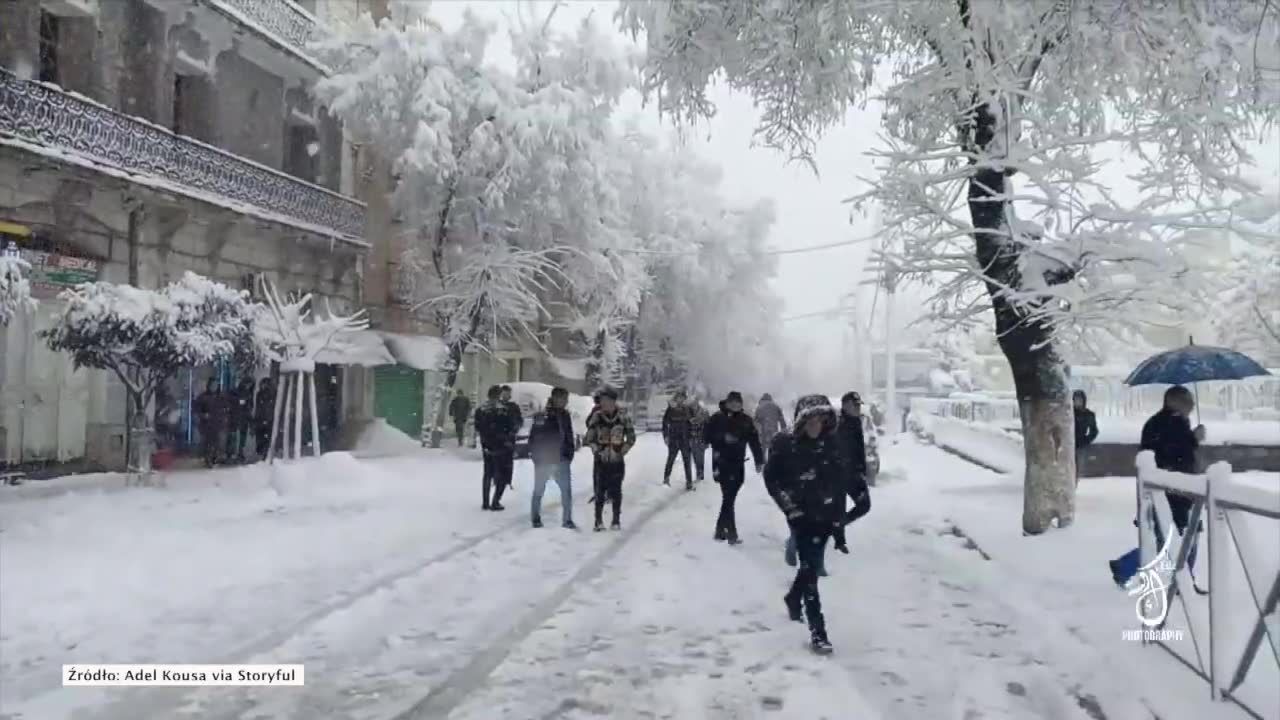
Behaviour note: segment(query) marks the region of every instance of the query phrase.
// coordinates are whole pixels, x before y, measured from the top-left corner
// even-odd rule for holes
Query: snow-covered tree
[[[30,265],[20,257],[10,256],[0,252],[0,327],[6,327],[19,312],[35,308],[35,301],[31,298],[29,282],[24,274],[30,271]]]
[[[62,292],[59,297],[65,305],[55,325],[41,333],[51,349],[70,353],[77,368],[112,370],[125,386],[133,421],[127,428],[130,451],[128,471],[143,477],[150,472],[151,442],[151,417],[147,409],[158,386],[180,369],[210,364],[218,361],[253,356],[252,308],[246,294],[194,273],[186,272],[180,279],[154,291],[108,282],[85,283]]]
[[[264,278],[259,281],[266,305],[254,305],[252,314],[254,338],[262,356],[267,360],[278,363],[283,382],[277,383],[274,403],[269,461],[274,462],[278,438],[284,459],[299,459],[303,452],[303,428],[309,422],[314,456],[322,454],[314,375],[318,356],[325,351],[340,353],[355,349],[354,333],[368,328],[367,316],[363,310],[349,316],[337,315],[326,302],[324,315],[313,312],[313,296],[309,293],[282,300],[273,283]]]
[[[908,273],[944,276],[938,306],[955,315],[991,312],[1021,403],[1026,456],[1023,530],[1032,535],[1074,520],[1074,491],[1071,414],[1063,364],[1055,338],[1078,323],[1113,323],[1142,315],[1146,306],[1182,302],[1187,266],[1173,240],[1188,229],[1220,226],[1236,201],[1257,191],[1237,170],[1250,159],[1247,142],[1280,117],[1280,105],[1264,82],[1264,65],[1280,66],[1280,21],[1267,15],[1271,3],[1117,2],[1113,0],[1025,0],[894,3],[820,2],[623,2],[619,19],[634,32],[648,32],[648,88],[659,95],[662,110],[684,120],[713,114],[705,89],[720,72],[731,86],[750,93],[762,110],[759,139],[810,161],[817,136],[882,87],[886,143],[868,199],[884,206],[884,226],[901,241],[901,265]],[[1109,159],[1135,162],[1130,200],[1111,190],[1123,178]],[[986,297],[975,305],[975,285]]]
[[[517,67],[513,73],[486,62],[485,52],[495,27],[468,13],[456,30],[446,30],[425,16],[398,16],[375,23],[367,17],[316,49],[335,72],[316,87],[317,96],[343,120],[347,129],[389,161],[396,181],[392,204],[410,232],[401,281],[410,305],[440,328],[450,351],[433,443],[437,443],[449,395],[464,353],[471,348],[489,349],[499,338],[522,337],[541,343],[536,327],[550,314],[545,301],[566,296],[582,304],[600,296],[599,286],[626,266],[602,260],[604,250],[625,243],[609,223],[617,217],[616,198],[609,187],[610,114],[630,80],[626,57],[589,22],[570,38],[549,34],[546,23],[524,23],[511,32]],[[607,327],[610,321],[590,310],[585,325]]]

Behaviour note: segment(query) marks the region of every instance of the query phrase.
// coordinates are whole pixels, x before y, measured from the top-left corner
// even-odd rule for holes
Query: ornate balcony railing
[[[262,34],[270,42],[284,46],[321,71],[328,71],[312,57],[307,48],[308,43],[326,31],[315,17],[290,0],[207,0],[212,7]]]
[[[277,219],[315,231],[333,233],[362,244],[366,210],[363,203],[195,140],[174,133],[142,119],[122,114],[85,97],[66,92],[50,84],[24,80],[0,67],[0,144],[6,139],[18,140],[48,154],[90,164],[131,177],[140,183],[173,191],[269,219]]]

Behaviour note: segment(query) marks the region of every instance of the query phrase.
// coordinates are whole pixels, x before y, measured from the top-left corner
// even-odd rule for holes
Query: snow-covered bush
[[[251,326],[251,307],[246,294],[188,271],[180,279],[155,291],[107,282],[86,283],[62,292],[59,297],[66,304],[55,325],[41,333],[52,350],[71,353],[76,366],[113,371],[125,386],[134,422],[127,428],[130,438],[129,471],[144,474],[150,472],[150,414],[146,411],[158,386],[180,369],[240,358],[252,358],[256,355]]]
[[[1022,404],[1026,450],[1023,530],[1033,534],[1071,523],[1075,511],[1071,406],[1058,340],[1082,324],[1120,326],[1141,321],[1163,306],[1195,307],[1203,289],[1177,243],[1187,230],[1222,227],[1238,204],[1258,192],[1239,169],[1251,161],[1250,142],[1280,119],[1280,105],[1269,99],[1262,62],[1280,43],[1280,22],[1267,17],[1272,3],[1117,3],[1110,0],[1028,0],[1024,2],[803,3],[745,0],[733,3],[624,0],[619,15],[624,27],[647,36],[646,88],[659,96],[660,108],[679,119],[707,117],[716,111],[706,92],[714,77],[751,94],[761,112],[758,139],[810,161],[817,137],[874,95],[882,103],[885,140],[871,189],[856,199],[882,206],[891,266],[935,288],[934,312],[954,317],[992,316]]]
[[[24,275],[30,270],[29,264],[21,258],[0,254],[0,327],[7,326],[14,316],[22,311],[33,309],[36,302],[31,298],[29,282]]]

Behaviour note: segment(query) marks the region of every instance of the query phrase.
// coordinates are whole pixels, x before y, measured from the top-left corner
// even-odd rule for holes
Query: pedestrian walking
[[[1075,390],[1073,394],[1073,410],[1075,430],[1076,485],[1078,486],[1086,460],[1086,449],[1097,439],[1099,432],[1094,412],[1087,407],[1087,394],[1082,390]]]
[[[686,481],[685,490],[693,490],[693,477],[691,467],[690,427],[691,417],[686,395],[683,391],[677,391],[671,397],[662,418],[662,435],[667,448],[667,456],[663,479],[663,484],[669,487],[671,473],[677,455],[681,458]]]
[[[463,447],[465,442],[465,429],[472,412],[472,402],[465,394],[463,390],[458,389],[454,398],[451,399],[448,409],[450,416],[454,422],[457,437],[458,447]]]
[[[588,505],[594,505],[599,492],[599,465],[593,453],[592,462],[592,493],[588,501]],[[601,391],[598,390],[593,393],[593,406],[587,416],[585,423],[585,428],[590,428],[593,419],[600,409]],[[584,445],[585,443],[585,436],[584,434]]]
[[[586,435],[586,444],[591,448],[597,463],[599,477],[595,500],[595,531],[603,531],[603,510],[606,499],[612,503],[612,530],[619,530],[622,499],[622,487],[625,474],[625,457],[637,440],[631,419],[617,406],[617,393],[611,389],[604,389],[601,393],[599,410],[593,414]]]
[[[1196,451],[1206,436],[1205,426],[1199,425],[1192,429],[1189,418],[1195,407],[1195,401],[1191,392],[1184,386],[1173,386],[1166,391],[1162,409],[1146,421],[1142,431],[1140,445],[1142,450],[1150,450],[1154,453],[1156,466],[1160,469],[1172,472],[1192,474],[1196,472]],[[1178,532],[1186,543],[1190,513],[1195,501],[1191,497],[1168,490],[1165,494],[1170,508],[1172,520]],[[1122,556],[1109,561],[1113,581],[1123,588],[1140,569],[1141,559],[1140,550],[1136,548]],[[1159,549],[1165,547],[1165,530],[1161,525],[1153,507],[1150,519]],[[1193,544],[1187,559],[1188,571],[1193,574],[1196,548]],[[1135,525],[1143,520],[1138,518]]]
[[[765,393],[761,397],[755,413],[755,420],[762,446],[765,451],[765,460],[767,461],[768,450],[774,436],[779,432],[785,429],[786,425],[781,408],[774,402],[771,394]]]
[[[688,406],[690,411],[689,434],[690,449],[696,476],[696,481],[700,483],[704,478],[705,457],[706,449],[705,429],[710,417],[696,396],[689,399]]]
[[[810,647],[817,654],[828,654],[832,652],[821,607],[817,569],[822,566],[826,542],[844,522],[844,497],[846,493],[847,471],[836,433],[838,425],[836,414],[824,395],[809,395],[798,400],[793,430],[776,436],[764,474],[765,487],[784,515],[796,543],[799,565],[795,578],[784,600],[790,619],[799,622],[807,620],[810,633]]]
[[[194,413],[201,438],[202,456],[207,467],[212,467],[221,461],[220,453],[225,447],[225,435],[229,417],[229,409],[227,397],[222,393],[215,378],[211,378],[207,381],[205,391],[198,396],[194,405]]]
[[[744,465],[746,460],[746,452],[749,446],[758,473],[762,470],[764,457],[755,423],[743,410],[743,402],[741,394],[735,391],[728,394],[722,405],[722,410],[711,417],[706,426],[704,433],[705,442],[712,449],[712,467],[713,479],[720,485],[722,500],[714,537],[717,541],[724,540],[735,546],[741,542],[736,525],[735,505],[737,496],[745,481]]]
[[[531,503],[531,523],[534,528],[542,528],[541,511],[542,501],[548,480],[554,478],[560,491],[562,510],[562,528],[577,529],[572,519],[571,465],[576,450],[572,419],[567,409],[569,393],[566,389],[558,387],[552,390],[545,409],[533,416],[529,439],[530,453],[534,466],[535,483]]]
[[[841,399],[841,409],[835,431],[837,446],[841,453],[843,465],[846,472],[845,494],[853,501],[853,506],[845,515],[843,522],[832,531],[833,547],[848,555],[845,527],[870,512],[871,503],[867,481],[868,461],[863,422],[861,397],[855,392],[847,392]],[[796,539],[793,534],[788,540],[785,551],[786,564],[794,567],[799,563]],[[824,556],[818,558],[817,573],[820,577],[828,576]],[[840,502],[841,513],[846,511],[843,498]]]
[[[268,376],[259,383],[255,401],[253,417],[255,436],[255,451],[261,460],[269,459],[271,452],[270,444],[275,410],[275,382]]]
[[[487,392],[487,401],[476,410],[474,424],[481,443],[483,458],[482,497],[482,510],[501,511],[505,509],[500,502],[506,488],[510,485],[513,472],[516,434],[519,426],[513,424],[514,418],[501,398],[501,388],[492,385]]]

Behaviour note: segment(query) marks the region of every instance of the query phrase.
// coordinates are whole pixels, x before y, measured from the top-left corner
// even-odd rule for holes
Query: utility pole
[[[867,264],[866,270],[875,274],[874,284],[878,291],[883,289],[885,296],[884,321],[884,340],[885,372],[884,392],[886,401],[884,429],[887,435],[896,435],[901,428],[901,419],[898,415],[896,391],[896,334],[894,324],[894,298],[901,274],[899,260],[882,248],[876,251]],[[868,321],[869,329],[874,322],[874,302],[872,316]],[[868,340],[872,333],[868,332]]]

